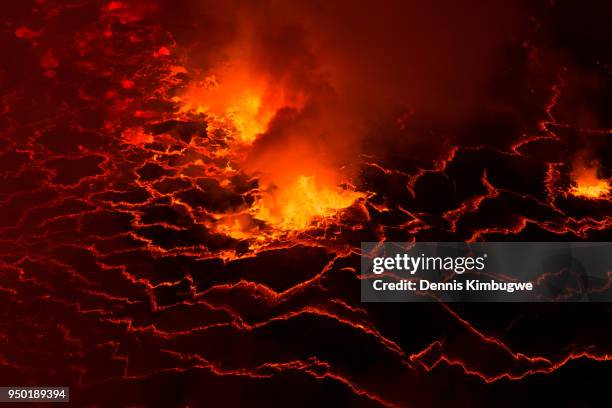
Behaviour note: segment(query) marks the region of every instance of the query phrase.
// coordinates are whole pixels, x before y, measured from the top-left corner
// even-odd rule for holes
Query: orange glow
[[[153,142],[153,135],[146,133],[142,127],[136,127],[134,128],[128,128],[122,132],[122,136],[125,143],[135,145],[149,143]]]
[[[594,166],[578,165],[573,171],[572,175],[575,185],[571,187],[570,192],[576,196],[591,199],[597,199],[606,197],[610,192],[610,186],[609,181],[598,177],[598,167]]]
[[[253,48],[250,44],[238,44],[228,49],[229,63],[218,63],[197,81],[192,82],[183,94],[175,98],[184,113],[202,113],[207,116],[208,134],[226,139],[227,147],[218,153],[231,160],[236,170],[258,177],[261,194],[251,209],[243,213],[222,216],[215,225],[219,231],[238,239],[260,239],[264,228],[279,231],[300,230],[310,228],[315,220],[331,216],[337,211],[353,204],[363,194],[339,187],[341,179],[336,163],[329,163],[334,151],[329,151],[330,139],[321,134],[339,134],[344,125],[341,119],[322,118],[313,114],[312,106],[308,115],[300,116],[318,88],[271,74],[255,56]],[[277,124],[273,132],[270,127],[272,123]],[[278,121],[281,110],[285,115]]]
[[[180,99],[183,105],[181,110],[207,114],[209,118],[209,131],[221,130],[227,133],[231,138],[247,143],[252,143],[258,135],[266,131],[269,123],[277,111],[284,106],[300,107],[302,102],[298,96],[289,98],[284,90],[279,87],[273,87],[266,78],[260,77],[248,71],[248,67],[244,67],[237,63],[219,67],[213,70],[217,73],[207,76],[204,80],[192,85]]]
[[[254,218],[277,230],[301,230],[310,227],[314,220],[330,216],[336,211],[348,207],[363,194],[338,187],[338,177],[333,170],[318,162],[318,154],[303,148],[303,139],[286,144],[278,144],[273,155],[254,166],[247,166],[249,172],[264,176],[262,196],[249,213]],[[221,75],[210,75],[202,81],[191,86],[180,99],[185,112],[205,113],[208,117],[208,131],[219,133],[250,148],[259,136],[268,130],[268,126],[279,109],[289,107],[298,110],[304,107],[305,97],[298,92],[286,91],[281,84],[272,84],[267,80],[252,73],[245,67],[238,65],[231,65],[216,69]],[[261,237],[261,230],[243,214],[222,218],[217,225],[217,229],[230,236],[241,239]],[[223,153],[230,157],[241,149],[234,150],[230,142],[229,149]],[[304,134],[305,139],[310,135]]]
[[[255,238],[259,240],[265,239],[258,227],[254,224],[252,218],[247,214],[233,214],[231,215],[221,217],[216,224],[217,231],[236,239],[248,239]]]
[[[264,193],[256,209],[255,217],[283,230],[298,230],[308,228],[316,218],[329,217],[339,210],[348,207],[364,194],[334,186],[329,186],[318,182],[315,176],[301,176],[297,177],[293,183],[286,187],[276,191]]]

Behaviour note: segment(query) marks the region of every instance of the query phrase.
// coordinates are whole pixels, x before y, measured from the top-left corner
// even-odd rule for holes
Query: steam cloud
[[[187,22],[182,30],[178,27],[174,31],[179,37],[183,32],[190,40],[179,39],[178,44],[191,44],[182,50],[191,68],[205,71],[231,61],[239,61],[260,81],[265,81],[268,90],[282,89],[284,101],[291,101],[276,112],[267,132],[258,138],[248,158],[247,168],[264,175],[276,173],[274,183],[282,183],[282,174],[313,172],[319,177],[332,178],[341,166],[358,164],[365,137],[382,124],[394,123],[398,117],[407,112],[444,124],[466,122],[485,102],[490,80],[500,68],[502,50],[520,37],[520,33],[528,28],[528,20],[514,2],[468,2],[438,1],[426,3],[413,1],[357,2],[294,1],[290,2],[268,0],[259,2],[190,2],[173,11],[191,16],[171,20]],[[380,136],[381,143],[391,143]]]

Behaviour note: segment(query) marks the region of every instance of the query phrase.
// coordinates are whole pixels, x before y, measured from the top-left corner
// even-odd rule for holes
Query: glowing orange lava
[[[209,131],[221,130],[233,139],[246,143],[252,143],[258,135],[266,131],[268,124],[279,109],[286,106],[299,107],[301,102],[297,96],[289,97],[285,90],[272,86],[266,78],[260,77],[250,72],[239,64],[232,64],[217,68],[218,73],[209,75],[202,81],[192,84],[184,95],[179,98],[182,105],[182,110],[206,114],[208,118]]]
[[[146,133],[142,127],[136,127],[134,128],[128,128],[122,132],[122,136],[125,143],[136,145],[140,144],[149,143],[153,142],[153,135]]]
[[[277,231],[303,230],[313,226],[314,221],[331,216],[341,209],[348,207],[364,194],[339,187],[341,178],[332,166],[319,163],[320,154],[306,150],[302,151],[299,146],[304,140],[293,141],[279,144],[276,148],[274,158],[258,165],[247,166],[247,173],[265,177],[265,182],[260,178],[260,196],[252,207],[237,214],[220,214],[215,227],[218,231],[238,239],[262,239],[262,225]],[[175,98],[175,102],[181,103],[181,113],[203,113],[207,116],[208,132],[227,138],[227,147],[221,152],[210,152],[216,156],[222,153],[240,168],[244,153],[254,148],[256,140],[266,131],[280,109],[287,107],[299,112],[306,104],[306,97],[302,92],[290,89],[286,85],[258,73],[245,62],[237,61],[216,67],[203,80],[192,83],[184,94]],[[308,165],[304,165],[306,156],[311,157]]]
[[[610,194],[611,187],[608,180],[599,178],[597,165],[589,167],[583,165],[576,168],[572,174],[575,185],[570,188],[570,193],[576,196],[591,199],[598,199],[606,197]]]
[[[364,194],[336,186],[332,186],[317,182],[316,176],[301,176],[297,177],[293,183],[284,188],[265,193],[257,204],[255,217],[278,228],[286,230],[300,230],[309,227],[314,220],[330,216],[339,210],[346,208],[353,204],[359,198]]]

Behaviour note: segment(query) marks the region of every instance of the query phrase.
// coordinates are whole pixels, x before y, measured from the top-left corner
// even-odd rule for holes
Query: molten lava
[[[300,98],[289,98],[283,90],[272,86],[267,79],[254,74],[239,64],[232,64],[217,68],[218,74],[209,75],[202,81],[192,84],[187,91],[181,98],[183,105],[183,111],[188,111],[207,114],[209,131],[220,131],[224,132],[233,139],[246,143],[252,143],[261,133],[265,132],[268,124],[278,109],[288,106],[300,107]]]
[[[598,174],[598,166],[577,165],[572,174],[575,185],[571,187],[570,191],[573,195],[589,199],[599,199],[608,196],[611,188],[608,180],[600,178]]]
[[[339,210],[350,206],[364,194],[338,186],[344,180],[332,166],[319,163],[320,155],[303,148],[304,138],[309,138],[307,132],[298,140],[278,143],[275,147],[278,159],[243,167],[244,153],[254,149],[257,140],[269,130],[269,126],[281,108],[297,112],[303,109],[307,98],[303,93],[273,82],[268,78],[249,69],[249,64],[235,63],[215,67],[218,74],[210,74],[201,81],[193,83],[184,94],[174,100],[182,104],[181,113],[203,113],[207,116],[208,132],[216,137],[220,135],[228,142],[221,154],[239,166],[237,170],[260,177],[260,197],[246,213],[225,215],[218,221],[217,230],[232,237],[242,239],[261,237],[261,222],[274,229],[283,231],[307,229],[315,220],[331,216]],[[305,159],[301,155],[312,157],[305,166]],[[254,222],[249,216],[260,222]]]
[[[314,220],[333,215],[336,211],[348,207],[364,195],[360,193],[339,187],[318,182],[316,176],[302,176],[297,177],[293,183],[286,187],[265,192],[257,205],[255,217],[281,229],[288,230],[300,230],[309,227]]]

